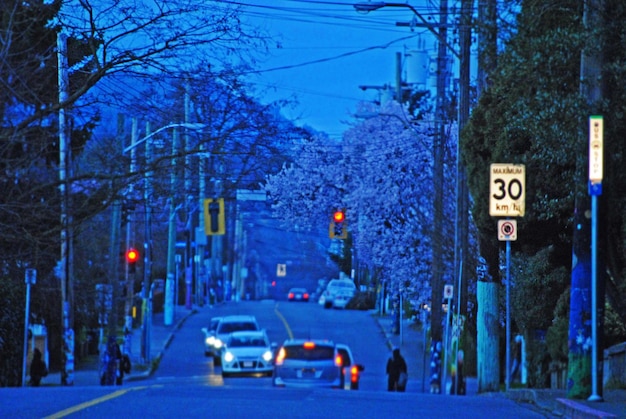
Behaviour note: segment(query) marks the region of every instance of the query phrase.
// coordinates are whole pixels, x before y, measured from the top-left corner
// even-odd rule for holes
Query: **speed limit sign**
[[[516,217],[523,217],[525,210],[525,165],[503,164],[497,164],[495,163],[490,165],[490,200],[489,211],[491,216]]]

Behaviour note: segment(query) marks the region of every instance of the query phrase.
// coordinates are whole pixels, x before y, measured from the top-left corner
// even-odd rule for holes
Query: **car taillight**
[[[337,355],[335,358],[335,364],[336,366],[340,366],[341,368],[342,364],[342,359],[340,355]]]
[[[307,293],[306,292],[303,296],[303,298],[308,299],[309,298],[309,294]]]
[[[293,299],[294,298],[294,294],[293,293],[289,293],[288,296],[289,299]]]
[[[352,366],[350,370],[351,374],[351,382],[356,383],[354,382],[358,382],[358,377],[359,371],[357,367],[356,366]]]
[[[283,348],[281,348],[278,353],[275,360],[275,364],[278,365],[282,365],[286,355],[285,349]]]

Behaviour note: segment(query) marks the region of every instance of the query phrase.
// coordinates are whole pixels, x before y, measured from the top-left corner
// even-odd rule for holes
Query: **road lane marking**
[[[62,418],[93,406],[121,396],[131,391],[142,390],[147,388],[156,387],[164,387],[161,385],[153,385],[151,386],[147,386],[133,387],[120,390],[114,392],[104,396],[79,404],[63,410],[52,415],[48,416],[42,419],[55,419]]]
[[[287,331],[288,335],[290,339],[293,339],[293,334],[287,321],[280,311],[278,309],[278,303],[276,303],[274,310],[276,314],[283,323]]]

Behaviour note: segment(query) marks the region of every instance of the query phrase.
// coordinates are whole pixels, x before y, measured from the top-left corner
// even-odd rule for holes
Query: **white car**
[[[255,317],[251,315],[230,315],[228,316],[220,317],[218,322],[213,332],[206,333],[205,343],[208,350],[208,355],[213,357],[214,365],[219,366],[221,361],[221,356],[224,349],[224,346],[231,333],[239,331],[257,331],[261,330]]]
[[[354,293],[349,291],[339,290],[334,296],[332,302],[332,307],[334,308],[338,308],[342,309],[345,308],[348,303],[352,298],[354,295]]]
[[[323,306],[326,308],[330,308],[334,306],[334,299],[337,294],[341,292],[344,295],[349,295],[351,299],[356,292],[356,286],[351,279],[332,279],[328,284],[323,294],[324,301],[323,302]]]
[[[204,334],[204,348],[205,356],[209,357],[210,356],[216,357],[219,356],[221,349],[221,342],[218,343],[217,337],[215,335],[216,329],[222,317],[213,317],[210,321],[209,327],[205,327],[201,329]]]
[[[243,331],[231,333],[221,354],[221,372],[223,377],[226,377],[237,374],[245,375],[260,375],[271,376],[273,371],[273,350],[276,345],[271,345],[264,330],[260,331]]]

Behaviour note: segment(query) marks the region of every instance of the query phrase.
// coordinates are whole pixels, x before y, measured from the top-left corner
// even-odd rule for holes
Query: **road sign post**
[[[592,362],[591,369],[592,391],[588,401],[601,401],[602,397],[599,390],[598,357],[598,318],[597,314],[598,306],[598,294],[597,289],[598,285],[597,268],[597,239],[598,197],[602,192],[603,168],[603,116],[591,116],[589,119],[589,193],[591,197],[591,295],[592,309],[591,329],[592,335]]]
[[[490,201],[489,210],[491,216],[510,217],[523,217],[525,213],[525,165],[495,163],[490,165]],[[517,225],[515,220],[498,220],[498,239],[506,242],[506,372],[505,383],[507,392],[510,386],[510,340],[511,336],[510,325],[510,242],[517,239]]]

